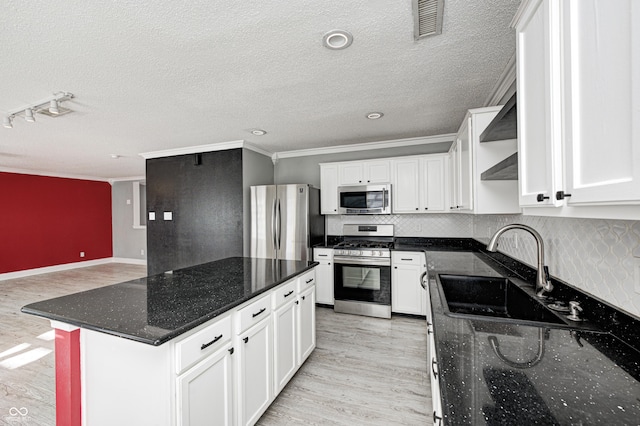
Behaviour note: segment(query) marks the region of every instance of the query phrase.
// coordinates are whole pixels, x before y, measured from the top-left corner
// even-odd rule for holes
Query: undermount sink
[[[563,320],[549,310],[525,290],[506,278],[440,274],[438,281],[446,315],[477,319],[487,319],[527,324],[538,325],[544,323],[555,326],[567,325]]]

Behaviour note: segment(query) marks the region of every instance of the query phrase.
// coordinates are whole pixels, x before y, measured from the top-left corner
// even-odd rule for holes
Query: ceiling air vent
[[[444,0],[413,0],[414,26],[414,38],[417,40],[428,36],[440,34],[442,33],[442,25],[444,4]]]

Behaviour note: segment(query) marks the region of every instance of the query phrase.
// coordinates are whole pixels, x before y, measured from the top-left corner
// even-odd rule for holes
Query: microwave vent
[[[442,28],[444,5],[444,0],[413,0],[412,2],[414,18],[414,38],[417,40],[428,36],[442,34]]]

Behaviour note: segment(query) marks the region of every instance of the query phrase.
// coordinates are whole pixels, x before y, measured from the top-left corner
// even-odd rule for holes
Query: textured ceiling
[[[244,140],[272,152],[443,134],[456,131],[467,109],[482,106],[515,50],[515,34],[508,26],[521,0],[445,0],[443,34],[414,41],[411,0],[295,0],[228,1],[214,0],[166,1],[137,0],[110,2],[99,0],[32,1],[4,0],[0,22],[0,114],[40,100],[57,91],[69,91],[77,97],[64,105],[76,112],[55,119],[38,114],[36,124],[16,118],[13,129],[0,128],[0,169],[18,169],[101,178],[144,175],[144,161],[138,153],[238,140]],[[322,35],[333,28],[351,31],[355,39],[350,48],[334,52],[322,47]],[[386,114],[379,121],[366,120],[365,113],[378,110]],[[258,138],[247,131],[256,127],[269,133]],[[123,156],[114,161],[109,154]]]

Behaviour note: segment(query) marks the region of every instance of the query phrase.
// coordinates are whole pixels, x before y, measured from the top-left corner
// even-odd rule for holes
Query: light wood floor
[[[389,320],[334,313],[331,309],[317,307],[317,348],[259,421],[260,426],[329,424],[344,425],[422,425],[429,423],[427,414],[431,405],[429,381],[426,358],[426,325],[424,320],[396,316]],[[20,308],[28,303],[137,278],[146,274],[146,267],[122,264],[107,264],[10,280],[0,282],[0,425],[34,425],[53,426],[55,422],[53,341],[37,338],[50,330],[49,321],[21,313]],[[11,364],[15,356],[31,352],[37,360],[15,368]],[[29,410],[25,417],[9,414],[12,407]],[[16,346],[19,351],[12,354],[5,353]]]

